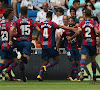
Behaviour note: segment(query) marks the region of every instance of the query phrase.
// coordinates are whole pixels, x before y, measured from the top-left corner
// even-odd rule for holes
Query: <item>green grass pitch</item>
[[[75,81],[73,82],[65,80],[45,80],[42,82],[40,82],[36,80],[31,80],[26,82],[18,81],[20,82],[8,81],[0,81],[0,90],[100,90],[100,81],[92,82],[94,81],[85,81],[81,82]]]

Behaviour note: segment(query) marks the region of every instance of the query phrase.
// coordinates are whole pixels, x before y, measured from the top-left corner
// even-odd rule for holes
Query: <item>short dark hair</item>
[[[90,9],[86,9],[85,12],[85,16],[87,17],[91,17],[91,10]]]
[[[25,7],[21,7],[21,15],[27,15],[27,11],[28,11],[27,7],[23,6]]]
[[[76,3],[81,2],[78,0],[74,0],[73,3],[73,4]]]
[[[71,10],[74,10],[76,14],[76,9],[73,7],[71,7],[70,11],[71,13]]]
[[[58,9],[57,7],[55,11],[58,12],[60,12],[63,16],[64,12],[64,9],[62,7],[58,7]]]
[[[70,19],[74,19],[73,20],[75,23],[75,18],[73,17],[69,17],[68,20]]]
[[[52,18],[52,16],[53,12],[49,11],[48,10],[46,18],[47,17],[48,18]]]
[[[5,12],[3,14],[4,18],[7,19],[10,15],[13,10],[14,9],[9,9],[5,10]]]

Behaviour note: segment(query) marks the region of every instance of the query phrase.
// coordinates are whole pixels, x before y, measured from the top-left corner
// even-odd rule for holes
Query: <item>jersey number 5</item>
[[[20,28],[22,32],[22,35],[30,35],[30,25],[21,25]]]

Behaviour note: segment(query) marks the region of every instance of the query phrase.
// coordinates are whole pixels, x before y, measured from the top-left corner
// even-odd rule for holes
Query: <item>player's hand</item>
[[[12,46],[13,42],[11,41],[9,41],[9,45]]]
[[[70,36],[68,37],[67,38],[68,41],[72,39]]]

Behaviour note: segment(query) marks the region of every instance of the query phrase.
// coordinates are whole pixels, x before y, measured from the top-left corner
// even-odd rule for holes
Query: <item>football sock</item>
[[[0,74],[2,72],[4,64],[0,63]]]
[[[52,61],[46,65],[46,67],[47,69],[56,65],[57,63],[57,61],[55,60],[53,61]]]
[[[85,65],[86,60],[85,59],[81,59],[80,63],[80,67],[81,71],[84,71]]]
[[[18,63],[15,61],[12,63],[11,63],[7,69],[8,72],[12,71],[10,70],[16,67]]]
[[[93,75],[96,75],[96,61],[93,61],[92,63],[92,67]]]
[[[24,73],[25,67],[23,61],[19,61],[19,66],[22,77],[26,76],[25,75]]]
[[[7,60],[4,66],[3,65],[3,69],[7,68],[13,61],[14,60]]]
[[[45,64],[47,63],[43,63],[43,64],[40,69],[39,75],[42,77],[43,73],[43,71],[42,67],[47,65]]]

